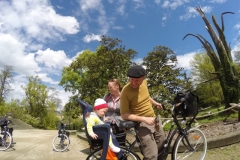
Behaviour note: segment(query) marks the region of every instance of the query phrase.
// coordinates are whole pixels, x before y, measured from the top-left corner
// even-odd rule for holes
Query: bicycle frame
[[[1,145],[6,147],[4,149],[4,147],[0,149],[1,150],[7,150],[8,148],[12,148],[13,146],[12,147],[13,142],[12,131],[13,133],[13,128],[9,128],[8,126],[9,124],[13,124],[11,120],[7,120],[6,117],[6,115],[4,118],[3,125],[1,125],[1,132],[0,132],[3,137],[0,137],[1,139]],[[6,142],[8,138],[9,142],[8,143]]]
[[[176,106],[174,105],[173,105],[171,110],[172,116],[172,121],[170,129],[166,139],[164,142],[163,147],[159,149],[158,153],[158,157],[161,157],[161,160],[165,160],[168,156],[169,151],[170,147],[171,144],[174,136],[178,133],[178,137],[183,135],[184,137],[187,135],[187,131],[191,128],[191,125],[196,117],[197,114],[190,119],[191,120],[187,122],[185,119],[186,119],[186,117],[182,117],[184,118],[182,119],[186,121],[186,127],[184,128],[181,126],[176,115],[174,114],[174,110]],[[135,138],[135,139],[132,143],[126,142],[130,145],[127,148],[127,150],[132,150],[136,143],[138,143],[140,146],[140,141],[138,136],[135,134]],[[187,144],[184,145],[187,146],[192,150],[194,150],[193,149],[190,144],[187,138],[186,139]],[[135,126],[133,127],[134,131],[136,133],[136,128],[138,126]],[[141,148],[141,147],[139,147],[139,148],[142,153]],[[121,136],[121,134],[116,135],[119,136]],[[127,154],[124,156],[127,157]]]
[[[160,148],[158,152],[158,157],[163,156],[162,158],[165,159],[167,158],[169,151],[170,146],[172,142],[173,138],[178,131],[178,137],[183,135],[185,137],[187,133],[187,132],[191,127],[191,125],[196,117],[197,114],[193,116],[189,122],[186,122],[186,127],[184,128],[183,129],[179,122],[176,115],[174,113],[174,109],[179,106],[175,105],[172,105],[171,113],[173,118],[169,132],[165,141],[163,145],[163,148]],[[184,146],[189,146],[191,147],[190,143],[189,143],[188,139],[186,139],[187,143],[188,144]],[[185,118],[184,116],[182,120],[186,121],[186,116]],[[174,126],[176,126],[175,130],[174,127]],[[192,149],[194,148],[190,148]]]
[[[55,137],[53,139],[52,145],[54,150],[58,152],[62,152],[68,149],[68,147],[70,144],[70,139],[69,137],[70,133],[65,130],[66,125],[61,122],[60,121],[60,125],[57,127],[58,131],[58,135]]]

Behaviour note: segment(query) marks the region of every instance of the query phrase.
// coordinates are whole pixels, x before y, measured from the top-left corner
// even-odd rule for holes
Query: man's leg
[[[144,157],[144,160],[157,160],[158,150],[158,148],[153,135],[152,130],[153,128],[154,130],[154,126],[149,126],[147,127],[140,124],[140,125],[137,129],[137,134],[141,142],[141,149],[143,153],[142,153]]]
[[[163,146],[165,139],[166,139],[164,129],[163,131],[162,123],[159,115],[159,123],[160,127],[159,131],[156,130],[154,134],[155,139],[157,144],[158,150],[162,148],[163,148]],[[164,155],[160,155],[162,156],[158,157],[158,160],[163,160],[164,158],[165,157],[166,158]]]

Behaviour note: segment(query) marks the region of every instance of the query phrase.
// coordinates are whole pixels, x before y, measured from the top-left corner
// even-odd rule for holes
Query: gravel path
[[[71,142],[67,151],[63,152],[57,152],[53,150],[52,146],[52,142],[53,138],[57,135],[58,130],[46,130],[34,129],[30,129],[28,130],[14,130],[13,135],[13,141],[16,142],[16,143],[13,148],[9,148],[8,150],[4,151],[0,151],[1,160],[71,160],[77,160],[75,159],[85,160],[87,156],[88,150],[87,151],[88,146],[87,142],[79,139],[76,135],[70,135],[70,140]]]

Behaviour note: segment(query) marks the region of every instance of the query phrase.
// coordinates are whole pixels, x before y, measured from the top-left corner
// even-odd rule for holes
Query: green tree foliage
[[[182,68],[178,68],[176,67],[177,63],[177,58],[175,54],[172,50],[167,47],[163,46],[157,46],[152,51],[148,53],[147,57],[144,58],[143,61],[142,65],[146,66],[147,77],[149,92],[152,98],[158,101],[158,102],[162,102],[166,100],[170,102],[172,102],[172,101],[176,94],[179,90],[191,89],[192,88],[188,88],[190,82],[186,79],[186,75]],[[166,118],[168,113],[163,113]]]
[[[196,37],[201,43],[206,51],[207,54],[210,58],[214,67],[214,72],[211,74],[214,74],[216,79],[218,79],[220,83],[223,92],[225,104],[225,108],[228,108],[230,105],[230,103],[237,103],[239,102],[240,92],[239,88],[240,86],[239,77],[239,73],[234,64],[233,59],[231,55],[231,49],[229,45],[228,47],[224,33],[224,28],[223,15],[228,13],[232,13],[233,14],[232,12],[226,12],[222,13],[221,19],[222,21],[222,28],[218,25],[214,16],[212,16],[212,20],[216,29],[218,33],[218,36],[216,33],[209,22],[201,8],[199,7],[200,8],[195,8],[196,10],[201,16],[206,25],[206,28],[215,46],[216,50],[215,52],[211,44],[205,38],[198,34],[197,35],[191,34],[187,34],[184,38],[188,36],[189,35]]]
[[[146,66],[146,68],[148,83],[149,91],[152,97],[156,98],[159,101],[167,100],[168,99],[177,93],[178,91],[183,89],[186,81],[184,79],[185,73],[183,72],[183,68],[178,68],[176,67],[177,63],[177,58],[175,54],[172,50],[167,47],[163,46],[157,46],[152,51],[148,53],[147,57],[144,58],[143,61],[142,65]]]
[[[203,107],[212,106],[214,106],[219,107],[221,103],[222,103],[224,98],[223,95],[219,80],[214,78],[216,77],[210,73],[214,72],[214,67],[211,60],[207,54],[206,53],[202,53],[200,54],[196,54],[192,60],[190,62],[191,71],[191,75],[192,79],[196,86],[196,94],[200,97],[199,101],[199,105]]]
[[[0,74],[0,105],[2,104],[3,106],[4,100],[12,89],[11,88],[10,84],[13,80],[13,67],[11,66],[6,65],[2,68],[4,69],[1,69]]]
[[[62,72],[62,78],[59,84],[66,90],[64,91],[70,91],[74,94],[81,96],[81,99],[89,103],[89,104],[93,104],[95,99],[101,97],[107,93],[107,81],[113,78],[118,78],[120,81],[125,82],[128,80],[126,75],[127,71],[132,64],[131,60],[137,54],[134,50],[130,49],[126,50],[125,47],[120,44],[121,40],[117,39],[113,39],[109,37],[102,36],[101,44],[96,50],[96,52],[92,52],[87,50],[77,56],[77,57],[69,66],[64,68]]]
[[[22,114],[23,115],[25,112],[25,108],[21,105],[21,101],[18,99],[11,99],[11,101],[7,103],[5,103],[5,110],[3,114],[5,114],[9,112],[13,113],[13,116],[17,118],[20,118]]]
[[[25,105],[26,114],[30,116],[27,117],[32,117],[32,119],[36,119],[34,121],[38,120],[39,124],[34,124],[35,127],[38,127],[47,129],[51,128],[55,128],[55,124],[56,120],[58,120],[56,113],[55,114],[56,110],[57,103],[56,105],[57,100],[53,100],[57,95],[57,93],[54,88],[47,88],[47,86],[42,83],[40,78],[37,75],[36,77],[30,76],[32,77],[28,77],[28,81],[29,81],[27,86],[22,86],[25,92],[26,96],[26,107]]]

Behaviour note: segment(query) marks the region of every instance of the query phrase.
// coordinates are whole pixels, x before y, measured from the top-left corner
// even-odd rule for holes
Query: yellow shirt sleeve
[[[85,127],[87,127],[87,131],[89,134],[93,134],[94,133],[93,130],[93,126],[103,124],[105,124],[99,119],[100,118],[95,115],[91,115],[91,113],[87,119],[86,117],[87,122],[87,126]]]

